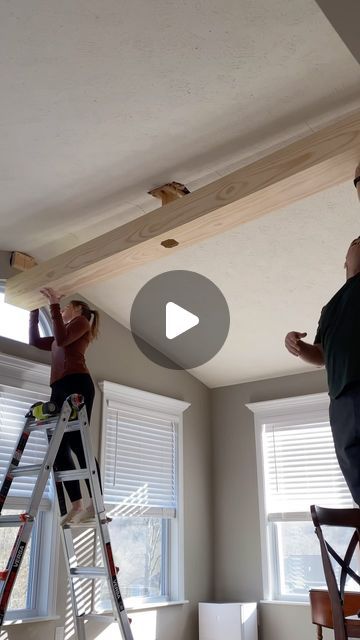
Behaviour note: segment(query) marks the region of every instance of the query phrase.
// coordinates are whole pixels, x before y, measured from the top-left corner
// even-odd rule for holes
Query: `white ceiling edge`
[[[264,376],[256,377],[243,378],[239,381],[229,381],[223,384],[212,384],[206,381],[206,376],[192,374],[190,370],[188,372],[201,382],[208,388],[212,390],[223,389],[228,387],[241,386],[247,384],[271,380],[312,373],[322,371],[325,373],[325,369],[309,365],[308,367],[301,367],[297,370],[291,369],[285,370]]]

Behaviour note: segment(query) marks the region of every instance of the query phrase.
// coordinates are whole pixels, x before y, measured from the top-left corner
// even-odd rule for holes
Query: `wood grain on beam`
[[[169,251],[160,244],[169,237],[180,243],[173,251],[192,245],[270,212],[340,183],[353,178],[355,167],[360,158],[360,110],[344,119],[302,139],[230,174],[178,200],[142,216],[39,265],[27,272],[10,278],[6,286],[6,302],[30,309],[45,303],[39,289],[44,286],[50,286],[66,295],[78,292],[82,287],[109,279],[146,263],[169,255]]]

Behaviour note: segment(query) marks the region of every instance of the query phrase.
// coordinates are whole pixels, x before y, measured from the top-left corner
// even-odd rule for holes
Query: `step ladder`
[[[82,396],[73,393],[64,403],[59,414],[40,421],[35,419],[32,414],[27,417],[0,489],[0,527],[20,527],[18,532],[5,571],[0,571],[0,627],[2,626],[11,594],[38,511],[43,494],[51,472],[53,472],[61,516],[65,511],[65,503],[62,482],[68,480],[89,479],[95,512],[95,520],[77,525],[68,524],[60,528],[70,588],[71,602],[77,636],[78,640],[86,640],[85,622],[89,619],[98,617],[96,613],[86,615],[77,601],[78,581],[107,579],[113,611],[113,619],[118,623],[123,640],[133,640],[130,624],[124,605],[117,580],[117,569],[114,562],[103,500],[89,434],[87,414]],[[80,431],[86,462],[86,469],[54,472],[53,466],[64,432]],[[86,567],[78,566],[73,540],[72,529],[77,526],[95,528],[99,547],[102,558],[102,566]],[[1,513],[14,478],[32,475],[37,477],[27,512],[22,514],[1,516]],[[48,440],[48,450],[41,465],[19,465],[23,453],[30,435],[33,430],[43,431]],[[104,615],[98,615],[99,619],[103,619]]]

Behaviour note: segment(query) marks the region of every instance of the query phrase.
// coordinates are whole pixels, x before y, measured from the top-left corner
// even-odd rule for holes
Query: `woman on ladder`
[[[70,395],[76,393],[83,395],[89,423],[95,394],[95,387],[85,361],[85,353],[90,343],[97,337],[99,329],[99,315],[97,311],[91,310],[87,303],[80,300],[73,300],[61,310],[59,302],[62,296],[58,296],[52,288],[45,288],[40,291],[49,300],[53,332],[53,337],[39,337],[39,309],[31,311],[30,318],[29,343],[39,349],[51,351],[51,370],[50,385],[52,390],[51,399],[60,410],[65,399]],[[86,462],[80,432],[76,431],[64,434],[54,465],[56,471],[76,469],[72,454],[76,455],[80,468],[85,468]],[[83,505],[79,480],[63,482],[72,505],[70,510],[61,520],[61,525],[68,522],[77,523],[84,522],[94,517],[94,509],[89,481],[86,482],[90,498],[90,503],[85,509]],[[99,467],[96,460],[100,484],[101,486]]]

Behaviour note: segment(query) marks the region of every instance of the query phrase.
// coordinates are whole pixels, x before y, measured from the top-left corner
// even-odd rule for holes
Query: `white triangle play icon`
[[[166,338],[171,340],[189,330],[199,324],[199,317],[198,317],[180,306],[172,302],[168,302],[166,305]]]

